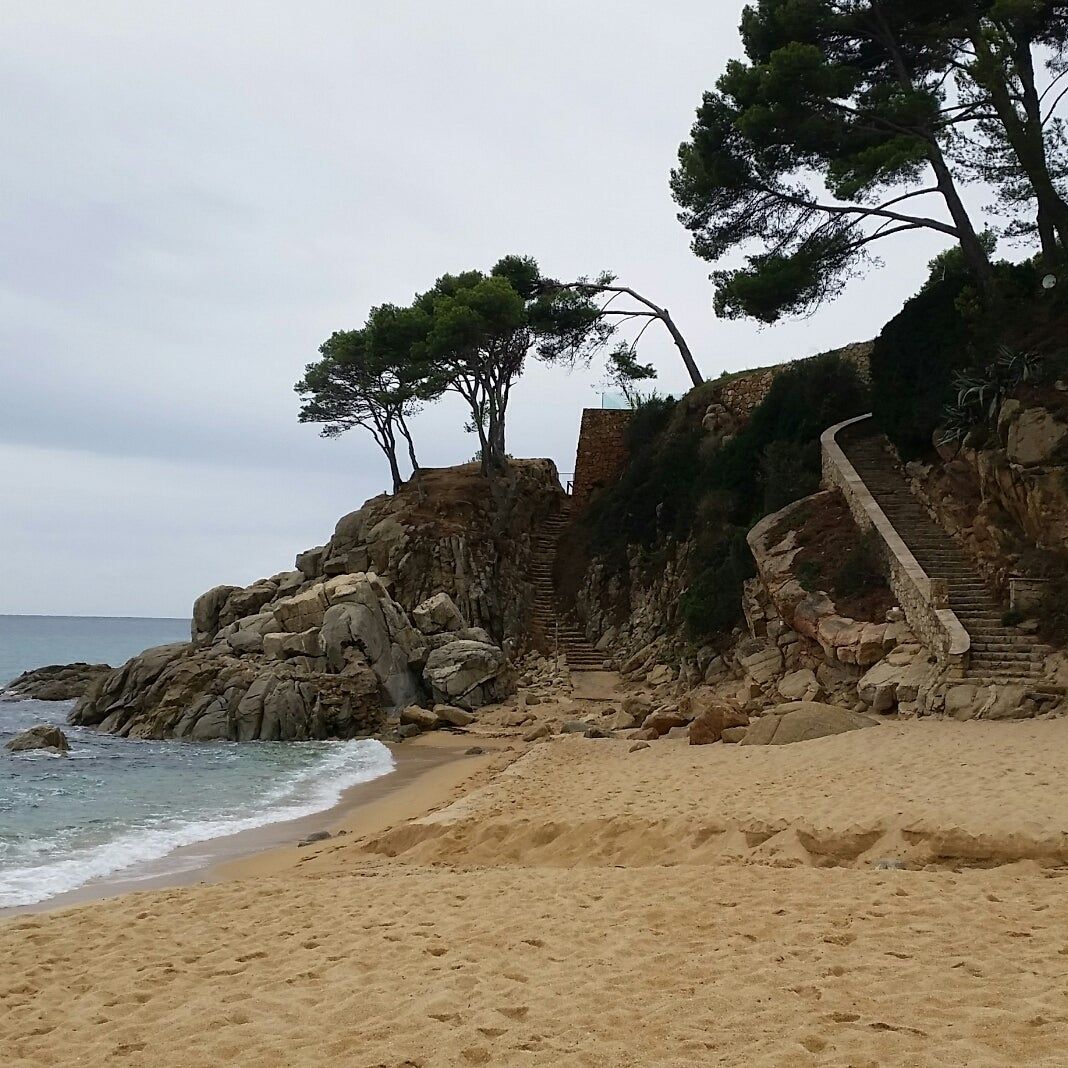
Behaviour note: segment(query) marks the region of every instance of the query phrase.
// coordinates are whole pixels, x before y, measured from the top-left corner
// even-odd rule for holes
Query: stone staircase
[[[953,539],[934,520],[911,490],[884,435],[873,435],[841,441],[844,452],[893,526],[929,577],[946,581],[949,593],[949,604],[972,640],[968,671],[969,680],[996,683],[1026,683],[1040,691],[1044,660],[1051,650],[1038,639],[1002,622],[1006,611]]]
[[[571,517],[571,506],[569,501],[561,509],[544,520],[535,537],[532,566],[532,575],[535,586],[535,599],[533,620],[534,630],[542,639],[542,644],[548,651],[563,654],[571,671],[600,671],[606,658],[592,646],[576,623],[561,612],[555,590],[554,579],[554,566],[561,536]]]

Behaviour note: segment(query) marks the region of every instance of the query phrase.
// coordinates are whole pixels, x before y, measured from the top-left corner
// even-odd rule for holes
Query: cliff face
[[[471,709],[505,695],[512,686],[508,655],[523,645],[534,595],[529,579],[532,536],[539,522],[558,505],[561,494],[554,466],[548,461],[518,461],[507,475],[489,485],[473,466],[424,472],[394,496],[377,498],[340,520],[329,542],[297,555],[296,568],[243,587],[219,586],[200,596],[193,608],[192,641],[148,650],[105,678],[75,707],[70,721],[126,736],[149,738],[272,740],[367,736],[388,730],[390,712],[424,700]]]
[[[1068,393],[1060,393],[1060,403],[1055,405],[1009,399],[1001,408],[995,434],[975,448],[968,444],[958,449],[942,449],[941,464],[908,464],[913,491],[923,499],[945,529],[958,539],[987,576],[1003,593],[1007,593],[1009,577],[1017,571],[1021,557],[1034,547],[1068,554]]]

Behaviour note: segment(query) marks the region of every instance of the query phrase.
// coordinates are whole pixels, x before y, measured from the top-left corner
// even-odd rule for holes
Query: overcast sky
[[[714,319],[707,265],[692,256],[668,191],[668,174],[704,90],[738,50],[739,1],[544,0],[523,5],[494,0],[322,0],[304,3],[5,0],[0,11],[0,343],[1,613],[187,615],[195,595],[220,582],[240,584],[291,567],[295,552],[329,538],[336,519],[386,487],[388,474],[373,443],[355,433],[329,442],[297,422],[293,384],[330,331],[358,326],[374,303],[408,300],[445,271],[491,266],[503,253],[533,254],[547,272],[566,277],[609,269],[671,309],[707,375],[803,356],[873,335],[920,284],[937,243],[911,237],[887,252],[885,265],[815,317],[766,329]],[[571,471],[581,408],[597,404],[598,368],[569,376],[535,366],[514,393],[508,448],[514,455],[551,457]],[[476,448],[457,409],[446,404],[422,414],[415,427],[423,462],[434,467],[466,460]],[[648,332],[643,354],[660,368],[660,390],[679,393],[687,379],[669,342]]]

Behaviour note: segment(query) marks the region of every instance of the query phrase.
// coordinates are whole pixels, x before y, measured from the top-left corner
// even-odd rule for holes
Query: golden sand
[[[215,885],[155,891],[0,923],[0,1050],[11,1065],[315,1066],[576,1065],[896,1066],[1068,1065],[1068,793],[1068,721],[1016,724],[908,722],[786,747],[692,747],[669,741],[629,754],[629,743],[568,738],[443,766],[393,796],[346,817],[352,833],[310,850],[285,849],[232,866]]]

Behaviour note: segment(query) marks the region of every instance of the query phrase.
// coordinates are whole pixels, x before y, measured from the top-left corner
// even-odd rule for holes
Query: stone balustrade
[[[872,418],[870,413],[829,427],[821,436],[821,443],[824,486],[841,490],[857,524],[862,530],[875,529],[881,537],[888,565],[888,581],[912,629],[935,654],[951,675],[963,677],[971,646],[970,637],[956,615],[948,606],[948,592],[945,582],[932,580],[918,562],[850,462],[837,440],[841,432]]]

